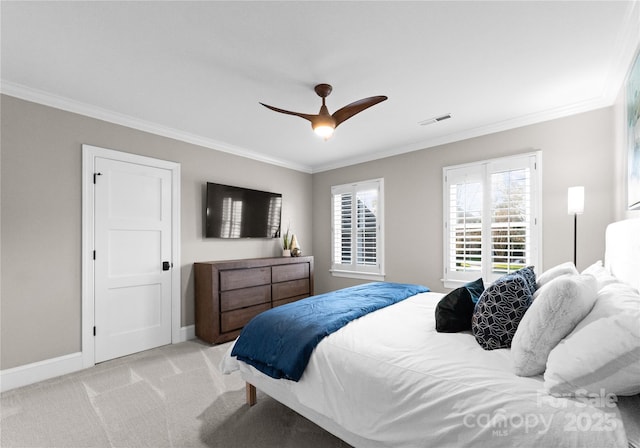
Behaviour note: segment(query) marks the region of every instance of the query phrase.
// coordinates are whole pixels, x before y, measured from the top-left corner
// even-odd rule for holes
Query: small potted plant
[[[287,228],[287,230],[284,235],[283,238],[283,249],[282,256],[285,257],[290,257],[291,255],[291,242],[289,236],[289,228]]]

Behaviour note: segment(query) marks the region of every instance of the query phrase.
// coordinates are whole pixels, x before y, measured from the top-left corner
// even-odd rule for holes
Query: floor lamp
[[[574,214],[574,253],[573,257],[574,263],[577,267],[577,215],[583,213],[584,209],[584,186],[577,186],[573,187],[568,187],[568,214]]]

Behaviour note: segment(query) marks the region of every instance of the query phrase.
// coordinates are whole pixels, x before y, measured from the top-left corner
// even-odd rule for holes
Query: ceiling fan
[[[312,127],[315,132],[326,140],[331,136],[338,125],[355,115],[372,106],[388,99],[387,96],[375,96],[362,99],[349,104],[343,107],[332,114],[330,114],[324,100],[332,91],[332,86],[328,84],[317,84],[314,89],[317,95],[322,98],[322,105],[318,114],[307,114],[289,111],[281,109],[262,103],[260,104],[272,110],[280,113],[298,116],[311,122]]]

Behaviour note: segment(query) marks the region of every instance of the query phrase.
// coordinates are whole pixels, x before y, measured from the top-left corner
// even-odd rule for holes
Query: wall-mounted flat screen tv
[[[208,182],[206,194],[205,229],[205,236],[209,238],[280,238],[280,231],[282,200],[281,194],[250,189]]]

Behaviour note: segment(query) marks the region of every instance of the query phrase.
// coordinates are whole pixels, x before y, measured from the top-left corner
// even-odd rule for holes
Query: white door
[[[157,167],[100,157],[95,157],[94,192],[95,254],[94,268],[95,306],[95,363],[171,343],[171,322],[172,216],[172,179],[170,170]]]

